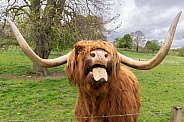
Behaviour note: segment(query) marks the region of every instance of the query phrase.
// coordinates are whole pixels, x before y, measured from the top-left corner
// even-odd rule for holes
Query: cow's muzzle
[[[87,77],[87,75],[93,76],[90,78],[93,78],[94,81],[100,81],[100,82],[104,81],[108,81],[108,76],[111,74],[112,70],[111,72],[112,68],[111,70],[112,67],[110,62],[112,62],[112,59],[108,52],[107,52],[103,50],[97,49],[92,51],[87,54],[85,63],[84,67],[84,71]]]

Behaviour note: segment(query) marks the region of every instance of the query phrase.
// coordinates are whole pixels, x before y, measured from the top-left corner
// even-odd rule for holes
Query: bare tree
[[[142,31],[138,30],[139,31],[131,32],[130,34],[132,38],[133,46],[134,44],[136,48],[136,52],[140,51],[139,50],[139,46],[140,47],[144,45],[146,41],[145,38],[146,38]]]

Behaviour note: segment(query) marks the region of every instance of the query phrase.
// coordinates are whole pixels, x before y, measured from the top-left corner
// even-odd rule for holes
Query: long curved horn
[[[34,53],[34,52],[30,47],[25,40],[16,26],[9,18],[5,17],[5,18],[9,23],[15,36],[16,36],[16,40],[17,39],[20,46],[23,51],[28,57],[31,61],[37,63],[39,66],[47,68],[54,67],[61,65],[66,63],[68,58],[70,54],[70,52],[67,54],[63,56],[57,57],[59,58],[51,59],[43,59],[39,57],[39,56]]]
[[[120,57],[121,63],[122,63],[133,68],[143,70],[148,70],[153,68],[162,62],[162,61],[168,53],[169,50],[173,40],[176,28],[178,22],[182,12],[179,12],[176,16],[171,25],[167,35],[162,46],[159,51],[153,58],[148,61],[138,61],[131,58],[125,56],[119,53],[118,53]]]

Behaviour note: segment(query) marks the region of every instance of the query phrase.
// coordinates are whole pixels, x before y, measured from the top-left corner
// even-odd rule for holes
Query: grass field
[[[0,122],[6,122],[12,120],[15,122],[25,120],[23,121],[54,122],[60,121],[69,122],[74,121],[74,111],[75,103],[77,96],[77,88],[74,88],[69,85],[67,78],[59,79],[32,80],[12,79],[0,78]],[[146,71],[131,69],[139,80],[140,85],[141,101],[141,109],[138,122],[169,122],[171,115],[171,109],[173,105],[184,107],[184,58],[180,57],[171,56],[167,56],[161,64],[155,68],[151,70],[146,70]],[[6,52],[0,52],[0,74],[17,75],[26,75],[27,70],[28,71],[32,64],[24,54],[19,51],[10,51]],[[122,52],[124,55],[138,59],[149,59],[155,55],[152,54],[147,54],[131,52]],[[55,72],[64,71],[64,66],[60,66],[60,67],[49,69],[50,72]],[[184,119],[181,120],[184,122]]]

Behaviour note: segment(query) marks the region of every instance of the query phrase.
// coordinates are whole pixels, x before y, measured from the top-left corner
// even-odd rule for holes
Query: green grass
[[[139,71],[133,70],[139,80],[140,85],[141,99],[141,112],[140,119],[139,117],[140,122],[144,121],[155,122],[156,120],[159,122],[165,122],[166,120],[170,118],[171,114],[170,115],[171,107],[175,105],[183,107],[184,105],[184,90],[183,92],[184,87],[184,83],[183,78],[184,74],[183,74],[182,70],[184,70],[184,66],[166,65],[162,65],[162,64],[157,67],[151,70],[147,71]],[[159,112],[164,114],[155,114],[154,116],[150,114],[143,114],[148,112]]]
[[[67,79],[57,80],[44,80],[40,81],[18,80],[12,80],[0,79],[0,89],[1,87],[0,96],[0,120],[5,122],[9,120],[22,120],[37,121],[45,120],[58,119],[56,120],[64,119],[65,115],[67,117],[73,117],[73,110],[75,105],[75,101],[77,96],[76,89],[70,87],[68,83]]]
[[[67,78],[56,80],[47,79],[38,81],[5,79],[1,78],[0,81],[0,122],[6,122],[10,120],[19,121],[23,120],[30,121],[38,121],[61,122],[59,121],[69,122],[73,121],[74,113],[75,102],[77,97],[77,88],[72,88],[69,84]],[[171,56],[167,56],[161,64],[155,68],[150,70],[141,70],[131,69],[137,77],[139,81],[140,86],[141,100],[141,109],[138,122],[169,122],[169,118],[171,117],[171,112],[172,106],[176,105],[184,108],[184,58],[180,57]],[[0,74],[6,74],[23,75],[28,71],[32,64],[23,53],[14,51],[12,52],[0,53]],[[149,59],[155,55],[152,54],[147,54],[131,52],[123,52],[124,55],[138,59]],[[62,65],[61,67],[49,69],[51,71],[64,71],[64,67]],[[181,120],[184,122],[184,119]]]

